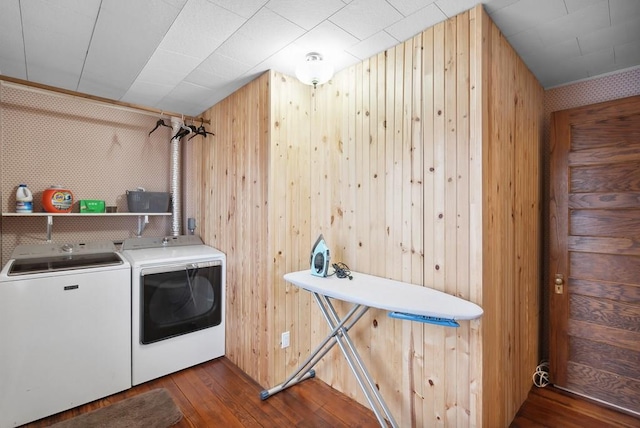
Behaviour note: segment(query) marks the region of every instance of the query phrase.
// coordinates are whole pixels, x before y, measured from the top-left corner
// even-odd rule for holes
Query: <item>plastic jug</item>
[[[31,192],[28,188],[26,184],[20,184],[16,192],[16,213],[33,213],[33,196]]]

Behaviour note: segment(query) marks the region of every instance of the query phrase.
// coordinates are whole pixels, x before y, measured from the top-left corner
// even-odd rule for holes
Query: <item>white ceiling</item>
[[[1,0],[0,5],[0,74],[92,95],[189,115],[201,113],[266,70],[273,69],[293,76],[296,63],[302,61],[306,52],[319,51],[340,70],[404,41],[428,27],[473,7],[479,0]],[[640,65],[640,0],[488,0],[483,2],[488,13],[545,88]]]

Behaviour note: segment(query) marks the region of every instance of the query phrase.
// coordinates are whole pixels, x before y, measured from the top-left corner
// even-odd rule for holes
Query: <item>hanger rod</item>
[[[55,87],[43,84],[32,82],[25,80],[11,77],[0,74],[0,81],[4,81],[17,84],[67,95],[90,100],[111,105],[128,108],[134,110],[151,113],[155,115],[162,115],[166,116],[179,117],[185,120],[195,121],[210,124],[210,120],[200,117],[187,116],[180,113],[171,112],[145,106],[110,99]]]

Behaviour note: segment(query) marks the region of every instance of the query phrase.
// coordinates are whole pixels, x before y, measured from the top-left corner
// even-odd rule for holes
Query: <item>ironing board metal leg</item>
[[[262,401],[281,391],[302,381],[315,376],[315,372],[313,368],[336,343],[336,336],[340,334],[343,330],[347,330],[353,326],[364,314],[368,308],[358,305],[354,305],[344,318],[340,322],[333,326],[331,331],[309,356],[284,382],[269,389],[261,391],[260,396]],[[321,304],[316,298],[319,305]]]
[[[335,338],[347,362],[377,419],[382,427],[388,427],[387,422],[394,428],[398,426],[383,398],[376,387],[375,383],[367,369],[350,337],[346,328],[340,328],[339,325],[343,323],[340,319],[334,307],[329,299],[325,296],[314,293],[326,321],[332,329],[338,328],[340,330]],[[363,311],[358,319],[365,313]],[[369,307],[364,307],[365,312]]]

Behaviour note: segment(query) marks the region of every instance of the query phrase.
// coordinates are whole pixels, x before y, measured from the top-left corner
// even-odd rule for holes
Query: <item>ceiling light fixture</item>
[[[330,80],[333,75],[333,67],[323,59],[322,55],[316,52],[306,54],[304,62],[297,67],[295,73],[297,78],[304,84],[311,85],[315,88],[318,84],[323,84]]]

